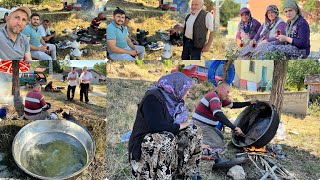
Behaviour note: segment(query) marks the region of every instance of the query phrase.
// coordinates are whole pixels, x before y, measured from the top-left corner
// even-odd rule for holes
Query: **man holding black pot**
[[[232,102],[227,100],[230,90],[230,86],[226,83],[220,83],[217,88],[213,91],[211,91],[204,96],[200,101],[196,107],[195,111],[192,116],[193,120],[192,119],[193,123],[200,127],[203,131],[203,144],[208,145],[212,149],[223,149],[224,143],[224,139],[223,135],[221,131],[222,125],[226,125],[234,131],[237,136],[242,136],[244,135],[241,129],[233,124],[224,114],[221,109],[222,107],[229,108],[242,108],[256,103],[256,101],[254,100],[250,102]]]

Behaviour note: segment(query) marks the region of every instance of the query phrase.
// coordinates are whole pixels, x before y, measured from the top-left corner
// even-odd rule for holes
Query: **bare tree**
[[[12,94],[14,97],[14,105],[15,109],[20,117],[21,116],[23,115],[23,107],[22,99],[20,95],[20,90],[19,73],[19,60],[13,60],[12,63]]]

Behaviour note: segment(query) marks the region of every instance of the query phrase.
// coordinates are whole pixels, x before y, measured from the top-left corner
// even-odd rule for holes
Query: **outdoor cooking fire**
[[[266,153],[267,151],[266,146],[260,147],[262,148],[256,148],[255,146],[251,146],[249,147],[244,147],[245,152],[259,152]]]

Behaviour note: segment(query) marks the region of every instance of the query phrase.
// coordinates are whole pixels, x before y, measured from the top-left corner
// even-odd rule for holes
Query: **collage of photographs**
[[[320,180],[320,0],[0,0],[0,180],[66,179],[75,180],[199,180],[288,180]]]

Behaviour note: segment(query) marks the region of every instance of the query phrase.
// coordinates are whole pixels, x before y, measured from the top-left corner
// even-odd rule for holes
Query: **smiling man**
[[[131,40],[128,36],[128,32],[127,28],[124,24],[125,20],[125,12],[119,8],[117,8],[113,13],[113,22],[110,23],[107,27],[107,50],[109,54],[109,57],[113,60],[134,60],[136,55],[138,55],[138,58],[142,60],[144,57],[145,48],[142,46],[134,45],[131,41]]]
[[[27,37],[21,33],[21,32],[27,24],[28,20],[29,16],[30,18],[31,13],[30,9],[27,7],[21,7],[17,8],[12,8],[7,17],[6,18],[6,26],[2,28],[0,28],[0,59],[15,60],[31,60],[30,50],[30,46]]]

